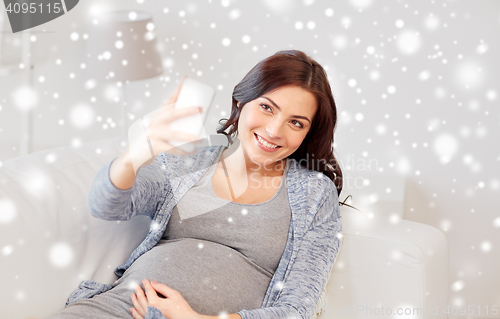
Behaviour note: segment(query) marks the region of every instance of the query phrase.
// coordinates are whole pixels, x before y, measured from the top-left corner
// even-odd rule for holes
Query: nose
[[[278,141],[282,138],[282,128],[281,130],[282,125],[280,124],[278,120],[277,120],[270,123],[266,126],[266,132],[270,138],[277,142]]]

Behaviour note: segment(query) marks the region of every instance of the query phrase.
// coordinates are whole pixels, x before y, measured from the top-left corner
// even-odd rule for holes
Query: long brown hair
[[[343,182],[341,169],[333,153],[334,132],[337,120],[337,112],[336,107],[326,73],[321,65],[301,51],[295,50],[283,50],[261,61],[249,71],[243,79],[235,86],[232,96],[232,107],[229,119],[219,119],[220,126],[216,132],[224,134],[232,141],[237,132],[238,122],[242,107],[247,103],[254,100],[271,91],[287,85],[293,85],[298,86],[312,93],[316,98],[318,107],[310,129],[300,146],[289,158],[294,158],[304,167],[321,172],[330,178],[336,186],[338,195],[341,193]],[[236,106],[239,100],[240,106]],[[229,132],[224,132],[229,128]],[[311,153],[311,158],[307,155]]]

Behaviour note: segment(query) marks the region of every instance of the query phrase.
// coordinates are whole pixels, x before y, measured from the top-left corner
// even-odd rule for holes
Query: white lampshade
[[[90,59],[88,70],[93,78],[114,81],[131,81],[145,79],[160,75],[163,71],[160,57],[156,47],[156,37],[154,33],[154,25],[152,21],[152,15],[146,12],[129,10],[125,11],[108,12],[98,16],[93,22],[90,29],[87,51]]]

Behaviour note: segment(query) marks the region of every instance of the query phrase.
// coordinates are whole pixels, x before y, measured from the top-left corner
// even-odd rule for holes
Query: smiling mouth
[[[270,143],[266,141],[261,137],[258,134],[254,133],[255,136],[260,143],[264,146],[269,148],[273,148],[278,149],[276,148],[281,148],[282,146],[275,144]]]

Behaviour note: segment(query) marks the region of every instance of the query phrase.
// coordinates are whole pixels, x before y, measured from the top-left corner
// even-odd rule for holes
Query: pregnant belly
[[[224,245],[199,239],[187,238],[162,240],[158,244],[135,261],[120,279],[115,282],[114,288],[108,291],[128,297],[133,291],[135,284],[140,284],[142,279],[154,280],[164,284],[180,292],[193,309],[203,315],[218,315],[222,313],[233,313],[243,309],[255,309],[261,307],[266,292],[272,275],[237,251]]]

